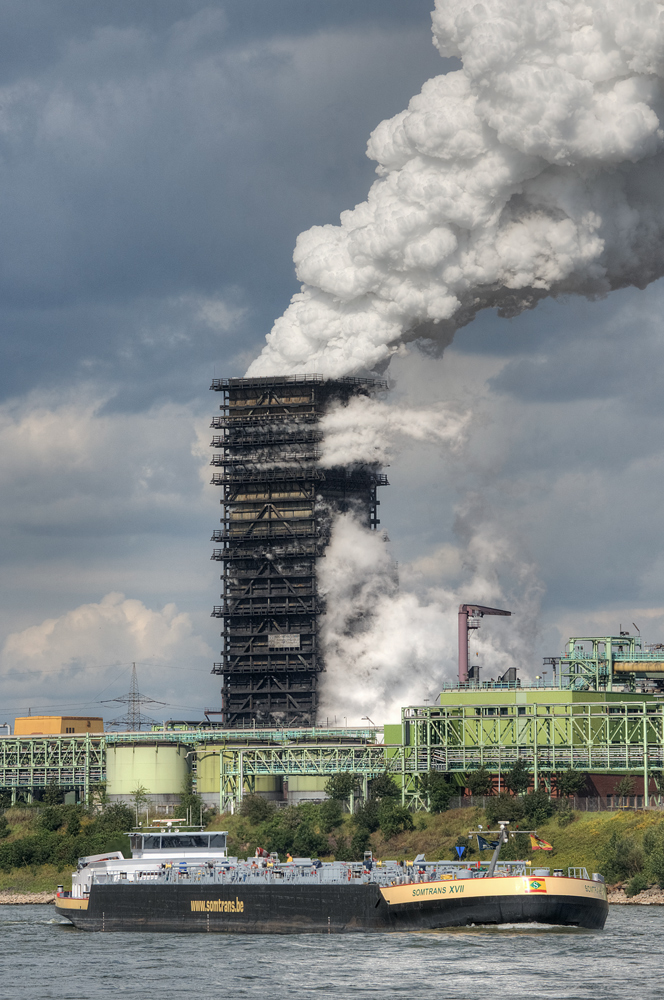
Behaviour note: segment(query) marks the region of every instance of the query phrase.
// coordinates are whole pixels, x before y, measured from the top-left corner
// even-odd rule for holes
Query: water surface
[[[664,932],[664,907],[613,906],[604,932],[557,929],[534,925],[395,934],[263,936],[97,933],[79,931],[57,919],[52,906],[0,906],[0,1000],[109,1000],[113,997],[158,1000],[237,1000],[296,1000],[320,997],[383,1000],[390,998],[453,1000],[508,1000],[537,998],[611,1000],[617,998],[662,999],[664,988],[660,943]]]

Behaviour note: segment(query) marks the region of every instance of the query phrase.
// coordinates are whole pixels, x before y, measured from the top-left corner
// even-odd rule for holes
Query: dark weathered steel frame
[[[220,544],[210,557],[221,563],[222,601],[212,609],[212,616],[222,619],[223,659],[212,670],[222,676],[222,724],[226,726],[310,726],[316,723],[318,675],[324,668],[319,641],[319,617],[325,608],[317,587],[316,563],[328,544],[333,513],[353,509],[371,530],[378,526],[376,488],[388,482],[375,465],[325,469],[319,464],[321,444],[320,418],[332,402],[346,403],[353,395],[374,393],[387,385],[372,379],[325,379],[317,374],[250,379],[215,379],[210,387],[223,395],[219,415],[212,419],[214,453],[212,483],[223,488],[221,528],[213,532],[212,541]],[[270,646],[270,635],[297,635],[299,645],[295,648]]]

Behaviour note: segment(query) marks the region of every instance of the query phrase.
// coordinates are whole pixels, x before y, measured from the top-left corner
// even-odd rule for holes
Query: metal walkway
[[[643,701],[578,703],[561,705],[408,707],[402,711],[402,743],[383,744],[381,729],[199,729],[109,733],[96,735],[0,737],[0,788],[27,792],[53,784],[77,789],[86,802],[94,788],[105,783],[106,746],[179,744],[186,747],[195,773],[197,760],[211,755],[220,757],[220,808],[236,807],[259,775],[330,775],[340,772],[358,773],[365,789],[369,779],[385,771],[394,775],[402,787],[402,802],[414,808],[427,808],[419,778],[430,770],[462,774],[483,766],[495,774],[507,769],[519,758],[530,766],[536,787],[553,773],[572,767],[593,772],[642,774],[646,782],[653,771],[664,771],[664,706],[652,700]]]

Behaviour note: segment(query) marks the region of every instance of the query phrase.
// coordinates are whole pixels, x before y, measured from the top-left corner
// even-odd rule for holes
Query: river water
[[[97,933],[80,932],[56,918],[52,906],[1,906],[0,911],[0,999],[8,1000],[95,1000],[121,997],[156,1000],[223,1000],[239,998],[282,1000],[319,997],[383,1000],[434,997],[438,1000],[504,1000],[546,998],[661,999],[664,992],[661,940],[664,932],[664,907],[613,906],[604,932],[556,929],[537,926],[457,929],[453,931],[400,934],[263,936]]]

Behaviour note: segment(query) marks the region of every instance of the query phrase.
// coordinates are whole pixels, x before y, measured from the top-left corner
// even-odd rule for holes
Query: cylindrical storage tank
[[[283,800],[283,780],[282,776],[272,775],[264,775],[255,777],[254,786],[255,794],[259,794],[263,797],[269,800]]]
[[[325,776],[315,776],[287,775],[285,778],[288,788],[288,800],[289,804],[295,804],[305,801],[321,801],[328,797],[325,792],[325,788],[328,778]]]
[[[137,787],[142,787],[153,805],[178,805],[188,771],[186,746],[141,743],[128,745],[106,746],[106,757],[107,793],[110,801],[132,803]]]
[[[219,751],[218,747],[210,746],[197,753],[196,774],[196,792],[202,799],[206,806],[219,809],[220,805],[220,778]]]
[[[207,805],[219,808],[220,798],[220,782],[219,751],[214,745],[210,745],[197,755],[197,764],[196,791]],[[283,778],[278,775],[255,776],[254,783],[254,793],[259,794],[266,799],[275,801],[283,799]],[[244,789],[244,794],[250,794],[251,790],[249,782],[245,778]]]
[[[219,760],[219,751],[212,747],[207,747],[197,753],[197,769],[196,792],[207,800],[211,796],[216,795],[215,802],[218,806],[220,773]]]

